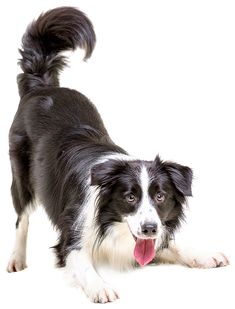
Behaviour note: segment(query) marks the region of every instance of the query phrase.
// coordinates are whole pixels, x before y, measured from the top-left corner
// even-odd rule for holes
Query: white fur
[[[22,270],[27,267],[26,264],[26,252],[27,238],[29,219],[28,221],[29,216],[27,212],[25,212],[21,217],[19,224],[16,230],[16,235],[14,248],[7,267],[7,271],[10,272],[18,271]]]
[[[114,154],[107,155],[103,157],[96,162],[96,164],[99,163],[103,163],[109,160],[127,161],[133,161],[140,160],[135,157],[129,155],[118,153],[112,153]]]
[[[158,252],[156,256],[156,260],[163,262],[178,264],[196,268],[211,268],[225,266],[229,265],[229,261],[225,255],[219,252],[206,252],[193,249],[195,248],[177,246],[171,241],[168,248]]]
[[[115,268],[119,270],[126,270],[134,266],[135,262],[134,257],[134,252],[135,242],[126,222],[119,223],[117,222],[111,227],[107,235],[102,242],[93,255],[93,260],[95,265],[108,264]]]
[[[99,276],[94,267],[91,260],[91,256],[83,250],[75,250],[71,251],[67,258],[66,267],[68,274],[73,276],[73,280],[77,283],[82,287],[84,291],[91,301],[95,302],[104,303],[113,301],[119,298],[118,294]]]
[[[134,262],[133,252],[135,243],[128,226],[126,222],[119,223],[115,223],[109,230],[107,235],[103,241],[99,246],[96,246],[94,252],[93,250],[96,240],[97,236],[96,232],[98,227],[96,225],[95,218],[96,204],[97,198],[99,194],[99,189],[96,187],[90,187],[88,191],[84,206],[83,211],[77,223],[79,225],[80,220],[84,220],[83,232],[81,240],[79,244],[88,255],[92,257],[92,261],[94,265],[111,264],[114,268],[121,269],[126,269],[132,266]]]
[[[142,166],[142,168],[140,176],[140,182],[142,193],[142,199],[141,204],[138,210],[135,214],[126,216],[126,219],[133,235],[134,235],[138,238],[146,238],[146,236],[142,234],[141,229],[141,225],[146,222],[156,223],[157,225],[157,234],[156,239],[155,246],[158,246],[161,241],[163,230],[162,224],[157,212],[153,205],[151,203],[149,197],[148,189],[149,189],[150,180],[149,175],[145,166]]]
[[[87,296],[94,302],[98,302],[105,303],[117,299],[118,295],[109,285],[102,280],[96,271],[95,267],[107,263],[118,269],[126,269],[132,267],[134,264],[134,257],[133,255],[135,243],[128,226],[126,222],[118,223],[111,227],[102,243],[93,250],[96,241],[97,233],[96,235],[97,228],[95,220],[95,214],[97,203],[97,198],[99,194],[99,189],[94,186],[89,186],[90,179],[87,186],[87,193],[82,212],[75,222],[75,228],[78,228],[83,221],[83,231],[81,241],[76,245],[83,248],[79,251],[74,248],[68,256],[66,262],[66,266],[67,274],[75,280],[84,290]],[[113,159],[122,160],[128,156],[121,155],[111,155],[99,160],[99,163],[104,162],[109,159]]]

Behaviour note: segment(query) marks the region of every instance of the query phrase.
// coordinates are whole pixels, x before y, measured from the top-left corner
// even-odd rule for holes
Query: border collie
[[[58,75],[67,63],[61,51],[74,50],[79,47],[85,50],[85,60],[90,57],[95,46],[96,38],[91,21],[80,11],[71,7],[61,7],[46,12],[30,24],[22,40],[20,65],[23,72],[18,75],[18,83],[21,100],[9,134],[11,164],[13,177],[11,190],[14,206],[18,216],[16,227],[16,242],[7,270],[11,272],[23,270],[26,266],[26,247],[29,216],[35,200],[40,201],[53,224],[59,232],[58,242],[54,247],[59,266],[65,266],[92,301],[103,303],[116,300],[119,296],[98,274],[96,267],[105,263],[123,270],[139,265],[143,266],[157,261],[178,263],[192,267],[201,267],[206,268],[229,265],[227,258],[221,253],[208,256],[195,256],[189,251],[180,250],[173,242],[174,234],[184,217],[183,207],[187,197],[191,195],[192,169],[173,162],[163,161],[158,156],[152,161],[145,161],[134,158],[112,141],[95,106],[82,94],[74,90],[59,87]]]

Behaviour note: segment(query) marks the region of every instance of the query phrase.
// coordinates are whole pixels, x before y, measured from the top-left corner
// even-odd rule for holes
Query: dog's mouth
[[[139,238],[132,234],[135,241],[136,242],[134,250],[134,256],[137,262],[142,266],[144,266],[152,261],[155,255],[155,243],[156,239],[148,238],[143,239]]]

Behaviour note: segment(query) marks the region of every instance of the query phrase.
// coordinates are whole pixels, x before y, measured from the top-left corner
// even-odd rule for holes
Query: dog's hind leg
[[[27,240],[28,226],[29,222],[28,217],[29,217],[27,213],[24,214],[18,218],[16,225],[16,236],[14,248],[7,267],[7,271],[10,272],[15,272],[20,271],[26,268],[26,248]]]
[[[7,267],[7,272],[14,272],[22,270],[26,267],[26,248],[27,238],[29,219],[29,206],[32,205],[33,199],[34,194],[30,184],[29,172],[30,168],[30,161],[29,157],[30,149],[29,142],[26,135],[17,133],[19,134],[10,134],[10,155],[12,170],[12,174],[13,178],[11,190],[13,203],[18,217],[16,224],[16,236],[14,248]]]

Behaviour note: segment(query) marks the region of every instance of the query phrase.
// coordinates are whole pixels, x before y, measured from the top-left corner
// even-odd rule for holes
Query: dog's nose
[[[141,229],[142,233],[146,236],[152,236],[156,235],[157,231],[157,224],[155,223],[144,223],[141,227]]]

